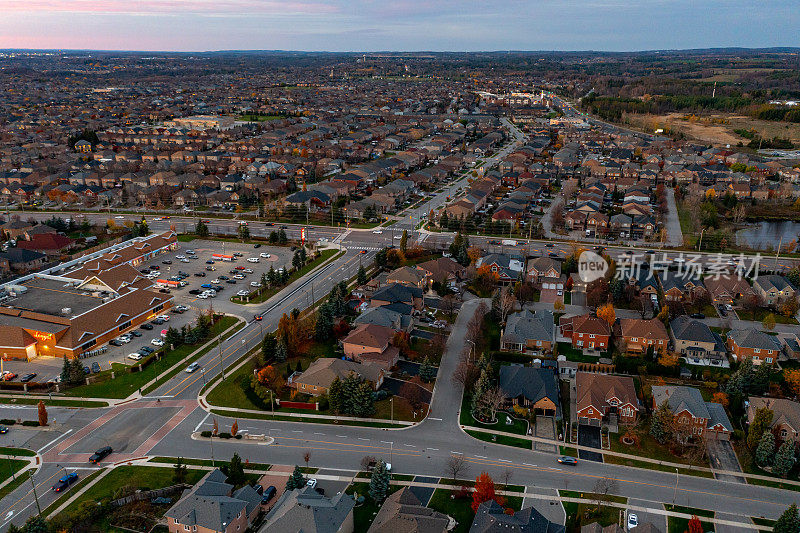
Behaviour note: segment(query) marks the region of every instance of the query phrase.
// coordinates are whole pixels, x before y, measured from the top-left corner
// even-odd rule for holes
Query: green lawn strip
[[[213,462],[209,459],[184,458],[158,456],[149,459],[148,462],[157,463],[162,463],[174,465],[180,460],[184,465],[197,466],[218,466],[223,463],[220,461]],[[271,464],[246,462],[244,464],[245,469],[250,470],[260,470],[267,471],[271,468]]]
[[[45,405],[50,406],[71,407],[90,408],[107,407],[109,403],[99,401],[77,400],[55,399],[43,399]],[[34,398],[24,398],[16,397],[7,399],[0,397],[0,404],[11,404],[34,405],[38,405],[40,399]]]
[[[753,524],[769,527],[773,527],[776,521],[774,520],[764,518],[760,517],[751,517],[751,520],[755,523]]]
[[[303,417],[294,417],[266,414],[268,413],[245,413],[212,408],[211,412],[218,415],[233,418],[283,421],[303,423],[336,424],[334,425],[384,428],[397,427],[397,424],[371,422],[353,421],[349,421],[330,419]]]
[[[559,446],[559,451],[560,455],[572,457],[578,457],[577,449],[569,447],[565,446]]]
[[[29,464],[28,461],[15,459],[0,459],[0,483],[1,483],[12,477],[12,473],[16,473]]]
[[[285,285],[271,288],[247,300],[239,296],[235,296],[230,299],[233,303],[246,304],[255,304],[265,302],[295,281],[301,278],[313,269],[319,266],[337,254],[334,260],[345,253],[336,249],[327,249],[321,251],[319,257],[309,262],[297,271],[291,272],[289,279]]]
[[[629,446],[621,442],[622,433],[612,434],[609,439],[610,443],[611,451],[630,455],[639,456],[659,461],[685,464],[688,466],[697,466],[708,467],[708,463],[698,464],[694,464],[684,458],[673,455],[667,447],[658,443],[648,432],[650,427],[647,427],[645,432],[641,432],[638,444]],[[675,467],[671,467],[673,471]]]
[[[452,530],[452,533],[467,533],[470,529],[474,514],[471,507],[472,500],[471,495],[465,498],[454,499],[453,497],[457,491],[446,489],[436,489],[431,498],[428,507],[451,517],[457,522],[457,526]]]
[[[471,413],[471,401],[469,395],[465,394],[462,397],[462,403],[460,412],[459,423],[464,426],[468,426],[478,428],[522,435],[527,435],[528,423],[526,420],[517,418],[510,414],[505,412],[498,412],[498,421],[493,424],[485,424],[475,420]],[[505,425],[506,416],[511,417],[513,425]]]
[[[769,487],[776,488],[784,490],[790,490],[800,492],[800,486],[792,484],[783,483],[777,480],[776,481],[751,478],[747,477],[747,481],[749,484]]]
[[[496,435],[479,431],[465,430],[468,435],[483,441],[499,444],[527,449],[532,449],[532,442],[529,440],[506,436],[504,435]]]
[[[417,476],[405,474],[391,474],[391,479],[397,481],[412,481]],[[371,479],[371,472],[362,471],[357,473],[356,478],[367,479]]]
[[[129,486],[139,490],[152,490],[167,487],[174,484],[173,479],[174,469],[170,467],[160,468],[156,467],[124,465],[113,469],[74,501],[70,506],[76,508],[83,502],[93,502],[110,501],[118,489],[124,486]],[[194,484],[202,478],[207,472],[203,470],[193,469],[187,469],[186,483]]]
[[[792,317],[787,317],[780,313],[774,312],[768,309],[759,308],[753,311],[750,311],[742,309],[741,310],[737,309],[736,313],[740,320],[763,322],[766,317],[771,313],[774,317],[776,323],[783,324],[789,324],[796,325],[797,321]]]
[[[369,489],[369,483],[365,482],[353,482],[346,488],[345,493],[350,495],[357,494],[364,497],[364,501],[361,505],[357,505],[354,510],[354,531],[363,532],[367,531],[372,523],[381,506],[371,498],[368,493]],[[403,487],[394,485],[389,485],[389,495]]]
[[[0,491],[0,501],[15,490],[31,476],[34,471],[33,469],[30,469],[15,477],[16,479],[5,485]]]
[[[72,486],[55,501],[45,509],[43,511],[42,516],[47,517],[56,510],[74,494],[89,483],[103,472],[103,468],[91,473],[87,476],[79,480],[78,483]]]
[[[28,449],[23,448],[7,447],[0,447],[0,455],[26,456],[31,457],[36,455],[36,452]]]
[[[716,512],[708,510],[672,504],[664,504],[665,509],[668,511],[693,515],[700,517],[713,518]]]
[[[245,327],[246,323],[233,317],[226,316],[217,324],[221,324],[224,321],[229,328],[231,323],[236,322],[235,326],[221,337],[220,342],[223,342],[240,330]],[[162,376],[153,384],[143,390],[143,394],[148,394],[162,385],[184,369],[182,365],[173,369]],[[213,349],[215,345],[211,344],[188,359],[183,363],[187,365],[199,359]],[[215,325],[214,335],[218,331],[225,331],[226,327],[218,327]]]
[[[654,463],[625,458],[603,453],[603,459],[605,463],[620,465],[666,472],[674,472],[676,467]],[[679,468],[679,473],[683,475],[690,475],[698,477],[711,478],[715,477],[711,472],[701,471],[689,468]]]
[[[688,524],[691,518],[683,518],[672,516],[667,516],[667,533],[685,533],[688,529]],[[698,512],[707,513],[704,510],[694,509],[686,507],[676,506],[665,504],[664,507],[668,510],[674,510],[670,507],[676,507],[674,511],[698,516],[699,519],[701,516],[708,517],[713,517],[713,511],[710,516],[697,514]],[[705,533],[713,532],[716,529],[714,523],[701,521],[701,524]]]
[[[560,497],[585,499],[594,501],[597,495],[595,493],[561,489],[558,490]],[[607,501],[622,504],[627,504],[627,497],[612,495],[603,496]]]
[[[158,361],[152,363],[140,372],[128,372],[128,366],[116,363],[111,366],[116,376],[114,380],[110,379],[110,371],[102,372],[108,379],[87,385],[83,385],[69,390],[65,395],[70,396],[106,398],[114,398],[118,399],[125,398],[136,391],[145,384],[158,377],[163,372],[177,363],[198,349],[201,345],[183,345],[173,350],[168,352]],[[238,318],[225,316],[212,327],[211,334],[204,344],[239,320]],[[207,349],[214,347],[213,342]]]

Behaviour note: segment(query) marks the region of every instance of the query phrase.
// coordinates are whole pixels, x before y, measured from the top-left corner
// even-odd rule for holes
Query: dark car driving
[[[98,450],[89,458],[89,462],[96,464],[103,460],[106,457],[111,454],[113,450],[109,445]]]
[[[78,480],[78,475],[75,471],[60,478],[56,484],[51,489],[56,492],[61,492],[65,490],[72,484]]]

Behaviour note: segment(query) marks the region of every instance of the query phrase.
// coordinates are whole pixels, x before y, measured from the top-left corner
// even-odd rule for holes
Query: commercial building
[[[38,357],[64,357],[75,358],[98,348],[110,340],[152,318],[172,305],[172,295],[154,290],[150,280],[141,275],[133,266],[157,254],[175,248],[175,234],[166,233],[133,242],[128,246],[87,262],[78,268],[59,274],[35,274],[16,284],[6,285],[0,307],[0,355],[4,359],[32,359]]]

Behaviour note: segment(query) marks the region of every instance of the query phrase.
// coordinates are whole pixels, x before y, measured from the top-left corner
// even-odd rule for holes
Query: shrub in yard
[[[22,424],[24,426],[28,426],[39,427],[40,425],[39,421],[29,420],[25,420],[27,421],[23,421]]]
[[[13,419],[0,419],[0,424],[9,426],[12,425],[13,425],[17,422]]]
[[[237,434],[236,436],[235,434],[235,439],[242,439],[242,435],[241,434]]]

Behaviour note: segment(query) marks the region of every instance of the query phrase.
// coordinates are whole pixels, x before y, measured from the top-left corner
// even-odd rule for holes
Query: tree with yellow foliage
[[[796,396],[800,396],[800,369],[784,369],[784,378],[789,388]]]
[[[607,322],[609,326],[613,326],[616,318],[614,307],[612,303],[608,303],[601,306],[597,308],[597,317],[602,319]]]

